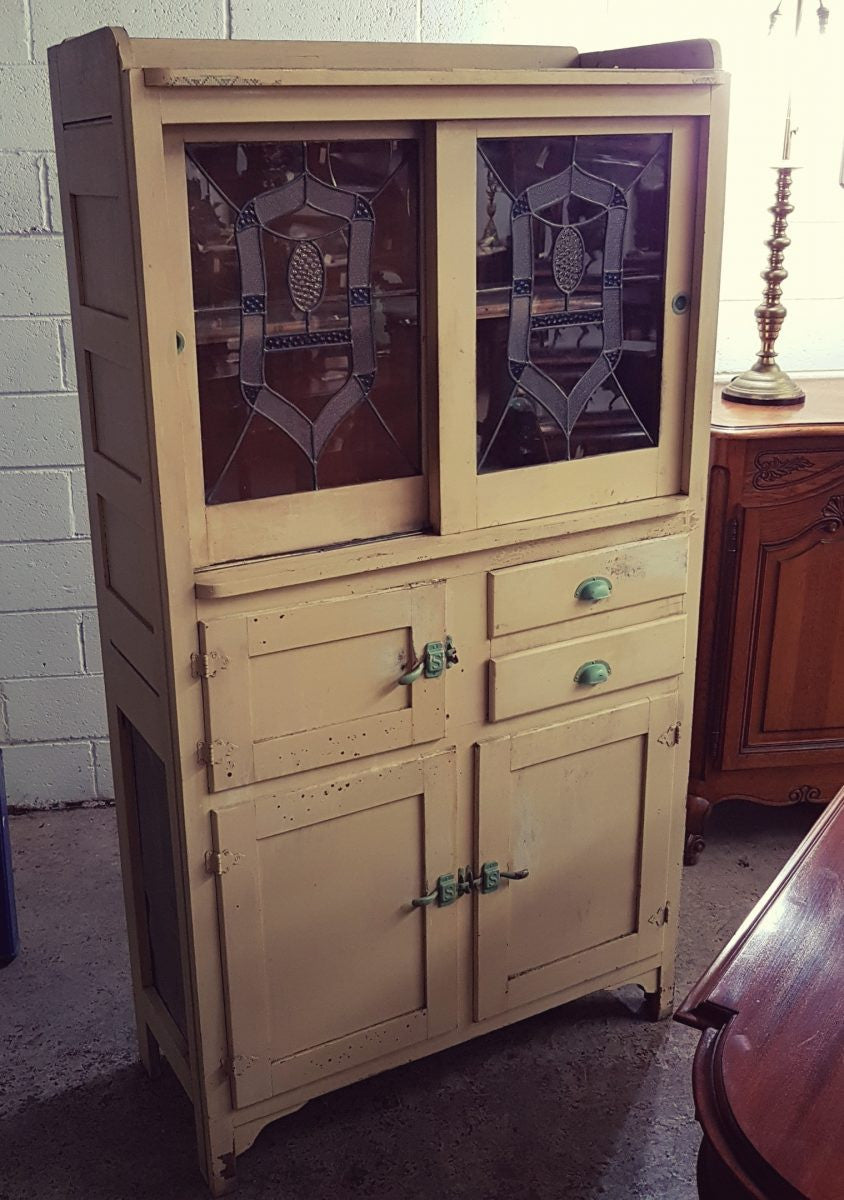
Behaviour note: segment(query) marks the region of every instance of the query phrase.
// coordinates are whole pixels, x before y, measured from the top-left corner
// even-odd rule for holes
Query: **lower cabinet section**
[[[527,877],[514,879],[491,894],[476,898],[476,1019],[489,1018],[659,952],[667,913],[668,849],[678,707],[676,693],[609,710],[590,716],[490,741],[478,746],[477,860],[498,860],[502,869]]]
[[[458,804],[458,763],[471,770],[471,745],[444,751],[349,774],[341,771],[331,781],[273,791],[260,799],[228,805],[212,813],[213,843],[210,866],[217,876],[233,1103],[238,1108],[294,1091],[458,1029],[461,980],[469,978],[467,923],[459,914],[473,903],[475,1021],[494,1018],[659,954],[666,915],[669,835],[678,703],[674,693],[477,744],[474,863],[456,839]]]
[[[456,774],[453,750],[341,777],[318,786],[292,788],[212,813],[230,1050],[233,1104],[240,1108],[452,1030],[457,1024],[457,927],[449,908],[433,903],[414,908],[411,902],[434,889],[439,876],[452,872],[455,859]]]

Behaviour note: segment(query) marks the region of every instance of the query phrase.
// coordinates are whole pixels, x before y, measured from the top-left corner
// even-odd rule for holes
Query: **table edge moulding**
[[[745,799],[767,804],[826,803],[835,795],[844,777],[844,719],[835,706],[837,667],[844,649],[838,610],[844,552],[844,380],[835,378],[803,379],[807,399],[801,406],[771,407],[741,404],[714,396],[710,448],[710,473],[687,815],[686,861],[693,864],[705,846],[705,827],[713,806],[727,799]]]
[[[834,1049],[840,1036],[838,1004],[841,988],[840,928],[844,914],[840,882],[844,825],[844,793],[840,790],[743,923],[679,1007],[674,1018],[701,1032],[692,1070],[696,1113],[703,1135],[698,1164],[700,1200],[832,1200],[839,1195],[843,1153],[837,1127],[842,1067]]]
[[[166,1058],[193,1103],[200,1169],[216,1197],[236,1187],[236,1161],[266,1125],[319,1095],[608,986],[640,984],[653,1019],[672,1011],[723,205],[728,87],[716,44],[702,40],[579,54],[575,48],[129,39],[122,29],[99,29],[48,51],[138,1043],[150,1076]]]

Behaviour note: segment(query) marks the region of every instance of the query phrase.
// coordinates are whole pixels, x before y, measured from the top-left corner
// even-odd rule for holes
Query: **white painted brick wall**
[[[10,804],[29,807],[85,802],[113,795],[102,686],[102,663],[92,575],[87,509],[61,223],[47,81],[46,50],[50,44],[105,24],[123,24],[138,36],[224,37],[230,28],[227,0],[0,0],[0,733]]]
[[[143,0],[0,0],[0,731],[11,803],[35,807],[111,796],[112,786],[101,691],[102,664],[94,601],[73,360],[46,71],[46,47],[62,39],[106,24],[123,25],[135,36],[487,41],[572,44],[584,49],[706,35],[722,40],[726,67],[734,73],[725,262],[717,368],[732,373],[750,364],[757,346],[752,311],[760,293],[772,180],[767,164],[776,158],[777,128],[770,115],[771,91],[764,32],[768,7],[710,0],[704,11],[690,0],[664,0],[646,5],[617,0],[420,0]],[[790,311],[780,343],[784,365],[797,372],[844,372],[844,195],[836,180],[838,143],[830,147],[828,114],[842,111],[842,17],[835,9],[827,41],[810,73],[826,82],[802,102],[802,132],[796,148],[808,165],[797,178],[785,300]]]

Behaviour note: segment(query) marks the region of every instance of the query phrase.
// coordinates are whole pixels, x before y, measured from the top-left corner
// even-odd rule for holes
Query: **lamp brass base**
[[[764,364],[758,360],[753,367],[737,376],[722,389],[722,399],[732,402],[770,406],[802,405],[806,398],[805,392],[787,374],[774,364]]]

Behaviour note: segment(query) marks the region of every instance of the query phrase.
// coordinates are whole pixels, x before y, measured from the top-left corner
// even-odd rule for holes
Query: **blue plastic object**
[[[19,938],[12,871],[11,846],[9,835],[7,806],[2,754],[0,749],[0,966],[6,966],[15,959],[19,951]]]

